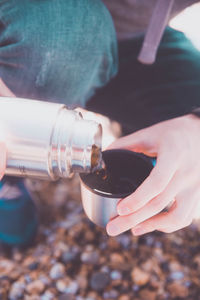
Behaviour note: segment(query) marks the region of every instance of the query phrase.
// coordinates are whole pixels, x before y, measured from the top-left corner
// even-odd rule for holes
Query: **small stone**
[[[142,286],[148,283],[150,279],[150,275],[139,268],[137,267],[135,267],[131,273],[132,280],[136,285],[141,286]]]
[[[141,290],[141,292],[139,294],[141,300],[148,300],[146,299],[151,300],[156,300],[157,294],[158,293],[154,291],[150,291],[147,289],[143,289],[145,290]]]
[[[36,270],[38,268],[39,264],[38,262],[33,262],[29,265],[28,266],[29,270]]]
[[[44,275],[40,275],[39,278],[40,282],[41,280],[45,286],[46,286],[50,285],[50,281],[51,281],[48,277]]]
[[[91,278],[90,283],[91,288],[95,290],[96,291],[100,291],[104,289],[109,283],[110,282],[110,278],[109,274],[102,272],[97,272],[93,274]]]
[[[88,285],[88,281],[86,276],[78,275],[76,278],[78,284],[80,289],[85,290],[86,290],[86,289]]]
[[[150,247],[153,246],[153,245],[155,241],[154,237],[151,235],[146,235],[145,239],[146,243],[146,245]]]
[[[32,282],[27,285],[26,290],[29,294],[41,294],[44,290],[45,286],[43,282],[39,280],[36,280]]]
[[[50,273],[50,277],[53,279],[58,279],[64,277],[65,273],[65,269],[64,265],[60,263],[57,263],[51,268]]]
[[[170,275],[170,279],[175,280],[180,280],[184,278],[184,273],[180,271],[174,271],[176,272],[172,272]]]
[[[69,251],[64,251],[66,252],[62,253],[61,257],[61,261],[65,264],[72,262],[77,258],[78,253],[77,251],[73,251],[71,248]]]
[[[45,293],[41,295],[41,300],[51,300],[55,299],[55,297],[54,299],[55,295],[49,291],[46,291]]]
[[[6,276],[4,275],[9,275],[15,267],[15,265],[12,261],[8,260],[4,259],[6,260],[0,260],[0,273],[2,277],[2,275]]]
[[[96,293],[92,291],[88,293],[86,298],[84,299],[87,300],[99,300],[100,299]]]
[[[9,294],[9,299],[11,300],[15,300],[21,298],[23,296],[25,288],[25,284],[22,282],[16,282],[12,284]]]
[[[63,294],[59,296],[58,300],[75,300],[75,296],[73,295],[67,294],[69,295],[65,294]]]
[[[177,282],[173,282],[173,283],[168,284],[167,288],[170,293],[171,298],[175,298],[177,297],[181,298],[186,299],[186,298],[188,295],[189,294],[188,287],[185,286]]]
[[[134,284],[132,287],[132,289],[134,292],[138,292],[140,288],[138,285]]]
[[[124,263],[124,257],[120,254],[116,253],[112,253],[110,257],[111,263],[112,265],[116,266],[120,265]]]
[[[67,287],[65,291],[65,293],[72,294],[72,295],[76,294],[79,288],[78,283],[75,281],[71,281],[69,285]]]
[[[27,284],[28,283],[32,282],[32,280],[29,274],[26,274],[24,277],[24,278]]]
[[[129,235],[125,233],[123,234],[122,234],[116,237],[117,240],[124,249],[128,249],[131,243],[131,240]]]
[[[95,265],[96,264],[98,264],[99,260],[99,253],[96,251],[92,251],[94,252],[87,251],[89,252],[83,252],[81,255],[81,260],[83,263]]]
[[[40,296],[36,295],[24,295],[26,296],[22,299],[27,300],[40,300]]]
[[[56,282],[56,287],[59,292],[68,294],[72,294],[72,295],[76,294],[79,288],[79,286],[77,282],[75,281],[70,280],[69,278],[64,278],[66,279],[61,279]]]
[[[127,295],[121,295],[119,298],[119,300],[131,300],[131,298]]]
[[[116,270],[115,270],[111,272],[110,276],[112,280],[121,280],[122,279],[122,275],[121,272],[120,272]]]
[[[111,291],[104,292],[103,295],[104,299],[117,299],[119,295],[119,292],[116,290],[109,290]]]
[[[102,266],[100,270],[103,272],[108,273],[110,272],[110,268],[109,267],[105,265],[106,266]]]

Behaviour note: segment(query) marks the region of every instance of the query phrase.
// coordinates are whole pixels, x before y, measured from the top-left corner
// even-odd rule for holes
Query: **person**
[[[0,0],[0,75],[1,81],[0,92],[4,97],[11,93],[19,97],[66,103],[71,106],[80,105],[92,111],[101,113],[121,123],[124,136],[113,143],[110,147],[125,148],[152,156],[157,156],[157,163],[150,175],[132,195],[121,201],[118,206],[119,216],[107,224],[108,235],[114,236],[130,229],[135,236],[156,230],[172,232],[190,224],[194,216],[199,200],[199,164],[198,157],[200,145],[200,119],[193,113],[194,109],[200,106],[200,54],[182,33],[167,27],[164,32],[154,64],[142,64],[138,59],[144,38],[144,33],[157,1],[104,0],[104,4],[99,0],[70,1],[58,0],[35,1],[15,0],[8,1]],[[0,188],[0,238],[2,242],[12,245],[27,245],[32,239],[37,229],[37,217],[33,203],[22,181],[14,179],[10,184],[8,177],[4,176]],[[173,2],[169,0],[172,10],[166,10],[170,17],[196,1],[186,0]],[[6,145],[1,143],[0,173],[4,175],[6,156]],[[162,211],[170,202],[174,202],[167,212]],[[8,197],[13,188],[17,191],[12,198]],[[142,56],[144,60],[148,58],[147,52]],[[164,0],[158,0],[160,4]],[[117,33],[116,37],[114,23]]]

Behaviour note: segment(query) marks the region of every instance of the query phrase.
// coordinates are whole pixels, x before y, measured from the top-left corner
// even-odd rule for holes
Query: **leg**
[[[124,130],[124,135],[161,121],[189,113],[195,107],[200,106],[200,52],[194,48],[190,41],[180,32],[167,28],[159,49],[156,63],[150,66],[140,64],[137,60],[137,56],[142,43],[143,37],[131,40],[127,40],[119,45],[119,71],[117,76],[104,88],[100,89],[92,99],[87,104],[88,109],[104,114],[121,123]]]
[[[115,33],[111,18],[107,10],[100,0],[60,0],[36,1],[16,0],[6,1],[0,0],[0,76],[9,88],[16,96],[62,102],[64,102],[69,105],[74,104],[84,105],[85,101],[94,93],[95,89],[105,85],[116,72],[117,68],[117,50]]]

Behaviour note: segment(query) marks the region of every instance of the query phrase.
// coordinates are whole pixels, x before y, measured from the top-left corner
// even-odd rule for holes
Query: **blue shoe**
[[[16,246],[27,246],[32,243],[36,234],[38,225],[38,218],[36,208],[30,195],[24,184],[23,179],[21,179],[10,177],[4,177],[2,181],[0,181],[0,243],[5,245]]]

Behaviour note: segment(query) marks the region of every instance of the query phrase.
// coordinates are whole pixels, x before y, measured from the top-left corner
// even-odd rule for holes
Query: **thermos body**
[[[91,121],[83,120],[81,114],[72,110],[68,110],[66,106],[62,104],[44,102],[40,101],[15,98],[8,98],[0,97],[0,141],[5,141],[7,149],[7,158],[6,173],[7,175],[35,177],[36,178],[54,180],[60,177],[67,177],[73,172],[90,172],[92,167],[92,158],[94,145],[101,152],[101,126],[95,122]]]

